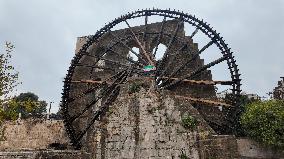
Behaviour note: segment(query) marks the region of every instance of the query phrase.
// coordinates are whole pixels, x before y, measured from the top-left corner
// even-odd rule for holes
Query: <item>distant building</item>
[[[220,92],[217,92],[216,94],[217,98],[221,99],[225,99],[226,95],[230,93],[228,89],[224,90]]]
[[[216,94],[217,98],[222,99],[224,99],[226,97],[226,93],[222,92],[217,92]]]
[[[242,91],[241,95],[245,95],[246,96],[250,99],[257,100],[261,100],[261,97],[259,95],[255,94],[251,94],[243,92]]]
[[[255,94],[246,94],[249,99],[260,100],[261,98],[259,95]]]
[[[278,86],[276,86],[273,90],[272,95],[273,93],[273,98],[276,99],[284,100],[284,77],[279,77],[283,80],[278,81]]]

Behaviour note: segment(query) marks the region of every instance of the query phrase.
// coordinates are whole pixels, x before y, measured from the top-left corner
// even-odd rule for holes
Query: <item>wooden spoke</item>
[[[106,83],[106,81],[102,81],[90,80],[74,80],[76,81],[71,81],[71,83],[86,83],[93,84],[97,84],[101,85],[105,83],[110,84],[111,84],[111,83],[107,81]]]
[[[108,59],[101,57],[100,59],[105,61],[110,62],[114,64],[116,64],[126,67],[130,67],[130,65],[124,64],[119,61]]]
[[[143,59],[139,53],[137,53],[125,43],[119,38],[111,32],[109,32],[117,41],[118,39],[118,42],[122,44],[122,45],[128,49],[136,56],[137,56],[138,59],[142,61],[140,62],[144,62],[144,64],[147,64],[147,62]]]
[[[175,95],[175,97],[189,100],[193,102],[199,103],[203,103],[208,105],[217,106],[233,107],[232,105],[225,103],[217,101],[210,100],[206,99],[199,98],[187,97],[183,96]]]
[[[183,69],[192,62],[205,50],[215,42],[213,40],[211,41],[202,48],[198,53],[194,54],[191,58],[187,59],[187,61],[183,64],[181,65],[172,72],[169,77],[170,78],[174,77],[177,73]],[[164,85],[169,81],[167,80],[163,82],[162,85]]]
[[[170,50],[173,43],[177,35],[178,31],[180,27],[183,22],[184,21],[179,21],[171,38],[167,46],[167,48],[164,54],[160,63],[158,64],[156,73],[156,77],[160,75],[160,71],[164,65],[164,63],[167,57],[168,57],[169,51]]]
[[[148,26],[148,15],[146,15],[145,18],[145,29],[143,34],[143,38],[144,48],[146,45],[145,46],[146,43],[146,37]]]
[[[109,70],[115,71],[115,69],[114,68],[102,66],[90,65],[78,63],[79,64],[75,64],[75,66],[84,67],[95,68]]]
[[[90,56],[98,59],[98,61],[102,60],[113,63],[113,64],[117,64],[121,66],[130,67],[130,65],[125,64],[119,61],[114,60],[110,59],[107,59],[103,57],[99,57],[91,55],[86,55],[85,53],[86,56]],[[90,67],[94,68],[96,67],[92,67],[95,65],[91,65]],[[106,52],[111,51],[110,49]],[[100,67],[102,66],[97,66]],[[87,65],[86,67],[88,67]]]
[[[136,64],[141,65],[141,64],[137,62],[130,58],[126,57],[126,58],[122,56],[117,52],[112,49],[107,49],[110,51],[114,53],[120,57],[118,58],[124,59],[128,61],[133,64]]]
[[[120,82],[121,78],[123,78],[123,76],[125,76],[127,72],[123,72],[125,73],[121,74],[120,78],[116,79],[112,84],[102,91],[103,92],[99,94],[101,95],[97,95],[99,96],[93,100],[93,101],[86,105],[84,109],[76,115],[71,118],[70,121],[71,122],[72,122],[76,119],[82,115],[90,108],[101,99],[106,95],[115,87],[116,87],[117,83]]]
[[[119,94],[120,86],[118,85],[116,85],[112,90],[109,96],[108,97],[99,109],[100,110],[98,110],[94,113],[93,118],[92,118],[90,123],[88,123],[87,127],[77,135],[76,140],[79,141],[82,139],[82,138],[94,123],[97,119],[98,121],[99,116],[103,114],[115,100],[117,95]],[[123,79],[121,80],[124,81],[127,77],[132,72],[130,71],[129,70],[127,76]]]
[[[155,49],[153,53],[153,57],[156,57],[157,49],[158,51],[158,46],[160,43],[160,41],[164,31],[164,25],[166,21],[166,17],[165,16],[162,22],[161,28],[159,33],[157,42],[155,46],[156,46]]]
[[[197,27],[194,32],[191,34],[190,38],[192,38],[197,34],[199,29]]]
[[[90,88],[89,88],[82,93],[72,98],[69,98],[68,101],[69,103],[74,101],[75,100],[79,99],[90,93],[94,92],[95,91],[99,88],[100,85],[96,85],[94,86]],[[123,70],[119,72],[118,72],[114,75],[110,77],[103,81],[97,83],[101,83],[101,85],[105,84],[109,84],[109,81],[113,80],[115,78],[119,78],[126,70],[127,69]],[[71,80],[71,83],[83,83],[81,82],[76,81],[72,82]]]
[[[132,29],[128,22],[125,20],[125,22],[127,25],[130,31],[139,47],[139,48],[142,52],[141,53],[145,56],[143,57],[147,57],[146,58],[149,63],[149,64],[154,65],[154,63],[150,56],[146,51],[144,47],[135,34]]]
[[[112,92],[113,89],[114,91],[114,87],[115,88],[120,84],[125,81],[127,77],[131,74],[132,70],[127,70],[123,72],[122,72],[117,79],[113,82],[105,89],[99,94],[97,98],[96,98],[88,104],[87,104],[83,110],[76,115],[72,116],[69,121],[72,122],[78,118],[82,115],[88,110],[96,103],[105,96]]]
[[[199,54],[200,54],[212,45],[215,41],[214,39],[212,40],[203,47],[199,52]]]
[[[70,103],[77,99],[83,98],[84,96],[97,90],[100,86],[101,85],[98,85],[94,86],[90,88],[89,88],[82,93],[72,98],[70,98],[68,99],[68,103]],[[71,83],[80,83],[78,82],[72,82],[71,80]],[[103,82],[102,83],[103,85]]]
[[[105,52],[108,53],[106,52],[111,52],[117,55],[119,59],[126,60],[131,63],[136,64],[137,62],[127,57],[122,56],[122,55],[115,51],[111,48],[107,48]],[[100,56],[96,56],[89,54],[85,54],[83,55],[88,56],[98,59],[100,59]]]
[[[205,65],[189,74],[190,75],[187,75],[181,78],[180,79],[173,82],[163,87],[164,88],[168,88],[173,86],[177,84],[186,79],[189,79],[193,77],[203,71],[219,63],[220,63],[228,58],[228,56],[224,55],[224,56],[206,65]]]
[[[108,51],[108,48],[105,52],[98,56],[96,56],[92,55],[87,52],[83,52],[83,55],[93,57],[95,58],[95,60],[94,64],[90,66],[85,66],[87,67],[91,67],[91,72],[89,76],[90,77],[92,77],[93,71],[94,68],[99,67],[95,65],[100,61],[100,58],[104,56]],[[115,71],[115,69],[111,68],[106,68],[113,71]],[[110,46],[108,47],[111,48],[115,45],[117,44],[113,44]],[[108,31],[111,32],[111,30]],[[99,68],[102,69],[104,68]]]
[[[168,70],[172,63],[175,59],[178,53],[184,49],[188,44],[187,43],[185,44],[181,47],[173,54],[172,55],[173,60],[172,58],[166,66],[165,64],[165,67],[162,71],[162,72],[157,79],[157,83],[159,83],[161,78],[167,70]]]
[[[87,104],[83,110],[77,114],[70,118],[70,122],[72,122],[78,118],[82,115],[88,110],[96,103],[111,91],[113,87],[113,85],[110,86],[102,91],[102,93],[91,102],[92,103]]]
[[[86,133],[94,123],[99,117],[100,115],[106,111],[111,103],[114,102],[116,96],[118,95],[119,91],[119,86],[116,86],[112,91],[111,93],[99,109],[100,110],[97,110],[94,114],[92,119],[90,123],[88,123],[87,127],[77,135],[77,141],[80,141],[81,139]]]

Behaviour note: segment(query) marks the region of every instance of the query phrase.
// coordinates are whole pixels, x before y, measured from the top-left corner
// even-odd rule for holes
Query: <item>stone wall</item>
[[[116,101],[109,109],[101,120],[94,125],[94,129],[89,131],[85,140],[86,149],[93,154],[93,158],[100,159],[135,158],[146,159],[150,158],[161,159],[180,159],[182,155],[192,159],[205,159],[209,157],[215,157],[219,159],[234,158],[238,158],[237,149],[237,144],[234,136],[214,136],[215,132],[208,125],[196,109],[188,101],[175,98],[173,94],[167,91],[159,92],[144,88],[151,85],[151,81],[138,81],[143,79],[136,79],[131,79],[129,83],[121,86],[121,92]],[[193,116],[198,122],[196,129],[188,129],[183,126],[181,119],[187,115]],[[132,84],[143,83],[140,90],[135,92],[129,92],[129,88]]]
[[[284,150],[277,150],[270,147],[264,146],[258,143],[257,142],[247,138],[239,138],[238,140],[237,138],[238,149],[239,155],[240,153],[241,158],[246,159],[284,159]]]
[[[27,149],[47,149],[50,144],[54,143],[58,143],[65,144],[69,142],[67,137],[65,133],[64,126],[63,122],[60,120],[31,119],[27,120],[13,121],[4,122],[0,127],[0,151],[18,150]]]
[[[240,157],[238,151],[238,147],[235,136],[229,135],[213,135],[207,138],[199,138],[198,143],[199,141],[199,153],[200,159],[236,159]]]
[[[88,153],[82,152],[83,151],[65,150],[34,150],[32,151],[10,151],[0,152],[0,159],[91,159]]]
[[[134,94],[127,97],[123,97],[126,103],[121,102],[116,104],[125,107],[118,110],[114,107],[107,112],[108,119],[104,119],[104,125],[100,132],[89,132],[88,139],[93,139],[89,146],[93,146],[92,150],[88,149],[98,158],[102,158],[102,153],[107,158],[124,158],[122,157],[135,158],[163,158],[172,157],[176,158],[183,153],[190,158],[209,159],[207,158],[225,159],[229,158],[254,159],[284,159],[284,152],[282,151],[262,146],[257,142],[244,138],[237,139],[233,136],[209,135],[215,133],[208,128],[195,110],[184,102],[167,97],[162,102],[160,97],[150,92],[146,92],[142,90],[139,94],[139,98]],[[21,120],[23,121],[6,122],[1,126],[0,133],[0,159],[12,159],[25,158],[34,159],[38,158],[67,159],[88,159],[91,155],[82,151],[66,150],[62,151],[54,150],[39,150],[42,149],[48,149],[50,143],[67,143],[68,139],[64,131],[64,126],[61,120],[54,121],[46,120]],[[199,119],[199,127],[194,131],[190,131],[183,128],[180,124],[180,116],[184,113],[190,113]],[[141,108],[129,107],[140,103]],[[177,106],[185,107],[189,108],[187,112]],[[170,106],[166,109],[160,109],[165,105]],[[144,120],[137,120],[138,116]],[[128,112],[128,115],[122,112]],[[176,103],[176,107],[172,104]],[[144,96],[144,101],[141,100]],[[151,107],[148,106],[151,102]],[[169,125],[165,126],[166,122]],[[105,136],[101,133],[106,133]]]

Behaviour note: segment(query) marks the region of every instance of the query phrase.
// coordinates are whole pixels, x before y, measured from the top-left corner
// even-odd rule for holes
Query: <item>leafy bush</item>
[[[21,113],[23,118],[25,118],[29,116],[30,115],[34,117],[41,117],[46,111],[47,103],[44,101],[40,101],[38,96],[33,93],[29,92],[25,92],[27,93],[22,93],[18,96],[14,98],[13,99],[15,104],[17,108],[17,112]]]
[[[248,97],[247,95],[243,94],[238,97],[239,103],[239,105],[238,106],[233,108],[233,109],[228,110],[228,116],[230,119],[230,121],[227,126],[227,127],[222,128],[225,133],[222,134],[230,134],[232,133],[238,137],[243,136],[241,137],[246,136],[246,135],[241,124],[241,116],[244,112],[247,105],[253,102],[260,101],[259,99],[253,99]],[[231,103],[232,99],[233,101],[235,97],[236,98],[234,94],[229,93],[227,94],[226,94],[224,99],[223,100],[227,103]]]
[[[128,88],[128,93],[131,94],[137,92],[139,92],[141,88],[142,84],[139,82],[134,82],[130,84]]]
[[[193,117],[189,115],[184,115],[186,116],[183,116],[181,120],[182,122],[183,127],[187,129],[195,129],[197,125],[197,120]]]
[[[2,123],[5,118],[5,113],[3,109],[1,107],[0,110],[0,127]]]
[[[15,120],[19,117],[19,113],[21,113],[21,118],[36,117],[42,117],[46,110],[47,103],[44,101],[40,101],[38,100],[38,96],[33,93],[27,92],[29,93],[22,93],[18,96],[15,97],[4,103],[0,109],[0,123],[5,120]]]
[[[251,103],[247,105],[245,111],[241,117],[241,121],[242,127],[243,127],[246,134],[256,140],[266,145],[274,146],[277,147],[284,148],[284,101],[276,100],[269,100],[267,101],[256,101]]]
[[[179,156],[180,159],[189,159],[189,158],[184,152],[183,150]]]

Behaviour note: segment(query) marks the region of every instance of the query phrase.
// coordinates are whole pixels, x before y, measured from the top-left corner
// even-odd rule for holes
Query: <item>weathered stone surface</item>
[[[194,107],[189,102],[176,99],[166,91],[164,92],[158,92],[151,89],[147,90],[142,87],[140,91],[129,94],[128,91],[128,86],[133,83],[129,82],[124,85],[121,85],[121,92],[116,101],[109,109],[105,116],[101,120],[101,121],[95,124],[93,130],[88,132],[86,140],[88,143],[87,149],[91,152],[96,159],[133,158],[139,158],[143,159],[150,158],[179,158],[180,154],[185,154],[192,159],[200,157],[199,151],[200,146],[198,141],[201,135],[203,138],[207,138],[215,133],[208,125]],[[185,115],[190,115],[195,117],[198,121],[198,127],[192,130],[186,129],[182,126],[181,119]],[[146,89],[151,84],[151,81],[147,80],[148,81],[140,81]],[[143,79],[136,78],[135,84],[138,81]]]
[[[48,148],[49,144],[56,143],[65,144],[70,141],[66,135],[63,122],[60,120],[56,120],[34,119],[30,119],[28,120],[12,121],[4,122],[0,127],[0,151],[18,150],[25,149],[44,149]]]
[[[237,146],[236,138],[234,136],[228,135],[214,135],[207,138],[200,138],[198,141],[200,146],[199,149],[200,159],[216,158],[217,159],[237,159],[240,157],[238,153]]]
[[[238,150],[238,151],[241,157],[242,158],[247,159],[245,158],[258,159],[284,159],[284,151],[282,150],[277,150],[270,147],[268,147],[261,145],[255,141],[252,140],[247,138],[239,138],[238,140],[237,138]]]
[[[0,159],[91,159],[89,154],[85,152],[81,151],[67,150],[62,151],[56,150],[40,150],[38,151],[12,151],[0,152]]]

